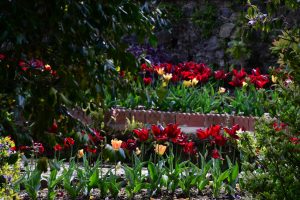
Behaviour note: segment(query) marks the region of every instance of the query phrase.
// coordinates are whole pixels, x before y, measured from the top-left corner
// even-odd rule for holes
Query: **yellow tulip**
[[[155,149],[154,149],[157,154],[161,156],[165,153],[167,146],[163,145],[156,144],[155,147]]]
[[[172,78],[172,74],[168,73],[167,74],[163,74],[163,78],[167,81],[168,81]]]
[[[78,150],[77,155],[78,158],[82,158],[84,155],[84,151],[85,150],[82,149]]]
[[[226,92],[226,89],[223,87],[219,87],[219,93],[222,94]]]
[[[183,83],[184,86],[189,87],[192,85],[192,81],[190,81],[184,80]]]
[[[157,75],[161,75],[160,76],[164,74],[164,69],[163,68],[160,68],[156,69],[156,72],[159,74]]]
[[[247,82],[243,81],[242,85],[244,86],[242,87],[246,87],[248,84]]]
[[[197,85],[199,81],[195,78],[193,78],[192,81],[191,81],[193,86]]]
[[[271,77],[273,83],[276,83],[278,79],[279,78],[273,75]]]
[[[114,139],[112,141],[111,139],[111,144],[114,150],[116,150],[116,151],[120,149],[122,142],[122,140]]]
[[[141,154],[141,150],[137,147],[135,153],[137,154],[135,155],[140,155]]]

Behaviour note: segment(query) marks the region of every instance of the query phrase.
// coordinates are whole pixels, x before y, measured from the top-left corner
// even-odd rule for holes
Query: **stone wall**
[[[172,19],[171,22],[172,22],[168,28],[157,31],[158,42],[171,57],[171,62],[178,63],[176,62],[190,61],[203,62],[209,64],[213,64],[220,67],[227,66],[232,64],[242,66],[256,65],[254,67],[268,65],[275,62],[270,55],[268,48],[268,43],[256,43],[254,40],[252,44],[247,43],[252,53],[250,58],[237,60],[232,58],[226,50],[228,49],[230,40],[240,40],[240,32],[242,28],[240,24],[241,20],[245,19],[241,11],[247,10],[246,5],[242,5],[239,1],[221,0],[212,0],[208,1],[202,0],[190,0],[186,1],[174,0],[170,1],[164,0],[161,2],[174,7],[176,12],[180,12],[180,16],[177,20]],[[212,7],[216,10],[211,14],[216,16],[216,20],[210,35],[203,35],[204,31],[199,24],[195,23],[195,18],[197,21],[197,12],[201,17],[206,11],[208,5]],[[209,15],[208,17],[208,24],[212,22]]]

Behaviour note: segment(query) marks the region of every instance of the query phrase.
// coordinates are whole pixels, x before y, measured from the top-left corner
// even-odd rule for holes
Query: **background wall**
[[[203,62],[221,67],[233,65],[247,67],[256,67],[267,66],[275,63],[275,59],[270,55],[269,46],[271,38],[265,38],[259,33],[251,31],[244,13],[247,9],[247,5],[241,1],[237,0],[233,1],[225,0],[212,0],[208,1],[202,0],[187,0],[189,1],[178,0],[161,1],[160,5],[166,18],[170,20],[167,26],[157,31],[156,34],[158,38],[158,45],[169,55],[168,59],[172,62],[176,63],[191,60],[199,62]]]

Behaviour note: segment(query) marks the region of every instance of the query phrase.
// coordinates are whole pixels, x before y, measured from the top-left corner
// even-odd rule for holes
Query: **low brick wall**
[[[134,116],[135,121],[141,122],[145,124],[158,124],[156,123],[164,124],[175,123],[183,127],[208,127],[215,124],[219,124],[226,127],[230,127],[235,124],[238,124],[246,130],[249,131],[254,131],[255,121],[259,118],[255,117],[236,116],[225,114],[211,114],[189,113],[167,112],[151,110],[141,110],[119,109],[110,109],[105,115],[105,126],[119,130],[124,130],[127,122],[127,118],[131,120]]]

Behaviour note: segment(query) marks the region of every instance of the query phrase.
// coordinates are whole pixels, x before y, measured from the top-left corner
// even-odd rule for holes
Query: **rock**
[[[212,36],[207,42],[206,46],[206,50],[209,51],[213,51],[219,48],[219,42],[217,37],[216,36]]]
[[[223,60],[219,60],[218,62],[219,66],[225,66],[225,61]]]
[[[226,38],[230,37],[230,35],[232,31],[235,26],[233,23],[225,23],[227,24],[223,24],[220,29],[219,36],[222,38]]]
[[[231,16],[232,12],[232,10],[226,7],[224,7],[220,9],[220,12],[221,16],[225,18],[229,18]]]
[[[170,42],[172,38],[170,32],[167,31],[167,30],[163,30],[157,33],[156,34],[158,41],[159,44],[163,44],[168,43]]]
[[[218,50],[220,51],[216,51],[215,56],[220,59],[220,58],[224,58],[224,50]]]
[[[232,22],[238,21],[237,20],[239,16],[239,14],[237,13],[232,13],[232,14],[229,19],[230,19],[231,23]]]
[[[192,17],[193,14],[197,5],[196,2],[190,2],[186,4],[185,4],[182,9],[183,13],[184,16],[187,17]]]
[[[230,39],[233,40],[240,37],[240,27],[237,27],[235,31],[231,34]]]
[[[43,178],[40,182],[41,186],[41,189],[44,189],[48,187],[48,181],[44,179]]]

